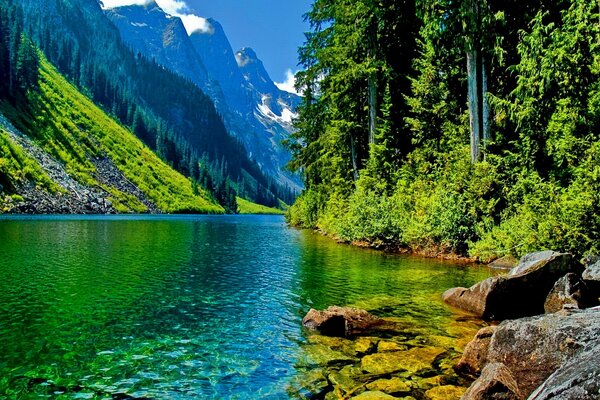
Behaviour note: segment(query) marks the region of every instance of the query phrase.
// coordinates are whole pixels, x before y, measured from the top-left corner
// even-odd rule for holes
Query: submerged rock
[[[358,396],[352,397],[352,399],[361,400],[385,400],[396,399],[395,397],[379,391],[368,391],[360,394]]]
[[[475,381],[464,394],[461,399],[464,400],[521,400],[522,396],[517,383],[509,368],[501,363],[489,363],[483,370],[480,378]]]
[[[548,378],[529,398],[529,400],[547,400],[551,399],[560,400],[597,400],[600,396],[600,343],[589,350],[581,352],[563,365]]]
[[[547,295],[558,279],[568,273],[579,269],[569,254],[546,251],[525,255],[516,267],[506,276],[491,277],[468,288],[456,288],[450,289],[443,294],[444,301],[451,305],[463,309],[487,320],[501,320],[536,315],[544,312],[544,304]]]
[[[466,346],[462,357],[456,367],[456,370],[460,372],[475,375],[481,372],[487,362],[487,355],[492,336],[496,329],[496,326],[489,326],[483,328],[478,332],[473,340]]]
[[[397,377],[389,379],[380,379],[370,383],[366,386],[368,390],[376,391],[380,391],[389,394],[406,394],[410,393],[410,388],[405,381]]]
[[[303,326],[310,329],[316,330],[325,335],[342,337],[357,334],[368,330],[376,326],[383,324],[383,320],[376,317],[364,310],[347,307],[332,306],[323,311],[319,311],[311,308],[302,321]]]
[[[406,371],[408,374],[413,375],[434,369],[433,364],[436,358],[446,351],[443,349],[432,347],[416,347],[406,351],[379,353],[368,355],[362,358],[361,363],[361,368],[368,373],[378,375],[384,375],[400,371]]]
[[[438,386],[431,389],[427,390],[425,394],[429,399],[434,400],[459,400],[465,392],[465,388],[452,385],[445,385],[443,386]]]

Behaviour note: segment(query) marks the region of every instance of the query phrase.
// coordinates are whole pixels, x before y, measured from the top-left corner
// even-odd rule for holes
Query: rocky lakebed
[[[332,306],[322,311],[311,309],[302,321],[308,335],[304,356],[297,364],[300,374],[290,388],[291,396],[312,399],[369,399],[440,400],[444,399],[485,400],[600,399],[600,257],[587,257],[580,262],[568,254],[551,251],[544,251],[525,255],[515,267],[467,288],[453,288],[443,293],[443,300],[454,308],[457,314],[455,319],[434,331],[417,328],[401,318],[378,317],[358,308]]]

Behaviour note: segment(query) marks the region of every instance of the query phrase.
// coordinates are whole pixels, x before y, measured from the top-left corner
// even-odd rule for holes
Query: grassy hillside
[[[285,212],[281,210],[276,208],[272,208],[257,204],[249,201],[239,197],[237,198],[238,212],[241,214],[284,214]]]
[[[20,130],[36,140],[48,153],[64,164],[67,171],[81,183],[100,188],[112,194],[110,199],[119,212],[144,212],[148,208],[136,198],[109,185],[98,181],[94,158],[109,157],[130,183],[136,186],[162,211],[172,213],[190,212],[205,213],[222,213],[223,209],[202,189],[194,188],[189,180],[166,164],[129,131],[104,112],[59,74],[49,62],[42,58],[40,64],[39,88],[29,91],[27,105],[15,107],[6,102],[0,105],[0,109]],[[39,171],[29,171],[29,178],[38,179]],[[12,166],[13,176],[19,168],[14,166],[14,161],[2,161]],[[4,138],[4,147],[9,148],[9,142]]]

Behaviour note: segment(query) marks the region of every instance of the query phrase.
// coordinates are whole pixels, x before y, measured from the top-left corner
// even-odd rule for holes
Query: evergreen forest
[[[598,3],[582,0],[535,1],[453,0],[316,0],[305,17],[312,27],[299,51],[302,71],[297,74],[297,86],[305,94],[296,122],[297,132],[288,144],[295,156],[290,167],[304,174],[306,189],[287,214],[292,225],[315,228],[338,239],[380,247],[394,247],[431,255],[457,254],[487,260],[510,254],[518,256],[547,247],[580,255],[600,250],[600,9]]]

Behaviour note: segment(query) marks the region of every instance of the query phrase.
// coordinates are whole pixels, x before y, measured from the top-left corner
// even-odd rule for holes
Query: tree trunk
[[[480,148],[480,131],[481,121],[479,89],[478,84],[479,79],[478,56],[478,51],[474,49],[467,49],[468,95],[470,129],[471,161],[474,163],[480,160],[481,151]]]
[[[377,88],[376,79],[372,73],[368,78],[369,100],[369,144],[371,145],[375,144],[376,124],[377,100]]]
[[[375,143],[377,108],[377,72],[375,71],[369,74],[368,79],[368,96],[369,118],[369,143],[370,147]],[[372,22],[369,28],[369,36],[368,40],[369,46],[369,57],[371,61],[374,61],[376,57],[376,28]]]
[[[490,106],[487,98],[488,88],[488,72],[485,57],[482,57],[481,69],[482,81],[482,91],[481,95],[482,105],[482,117],[483,139],[483,144],[484,152],[491,138]]]
[[[354,181],[357,181],[359,176],[358,175],[358,167],[356,149],[354,137],[352,134],[350,138],[351,140],[351,152],[353,171],[353,177]]]

